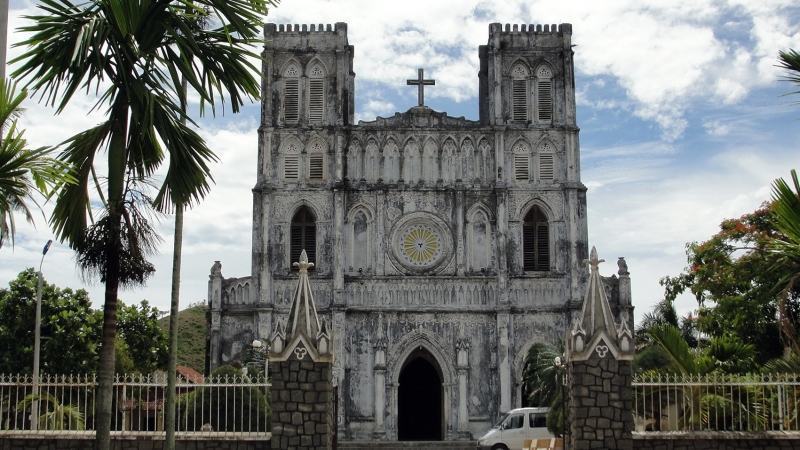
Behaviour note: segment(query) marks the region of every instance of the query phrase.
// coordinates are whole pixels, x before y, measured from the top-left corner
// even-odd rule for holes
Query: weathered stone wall
[[[274,362],[270,365],[271,383],[272,429],[272,441],[275,449],[286,449],[290,448],[299,450],[332,449],[333,415],[333,397],[331,363],[314,362],[308,359],[302,361],[292,360],[281,362]]]
[[[596,351],[588,360],[571,363],[570,411],[571,423],[571,448],[577,450],[605,448],[606,449],[630,449],[633,426],[633,420],[631,412],[633,408],[631,384],[632,372],[630,361],[618,361],[609,352],[600,358]]]
[[[91,450],[95,448],[93,438],[68,438],[55,436],[46,438],[0,438],[0,450]],[[176,450],[267,450],[271,449],[269,441],[258,442],[252,441],[224,440],[204,439],[206,440],[177,440],[176,445]],[[162,450],[164,446],[164,439],[138,438],[140,439],[112,439],[111,450]]]
[[[633,448],[637,450],[772,450],[800,448],[800,433],[793,432],[741,433],[729,432],[694,432],[690,433],[633,433]]]

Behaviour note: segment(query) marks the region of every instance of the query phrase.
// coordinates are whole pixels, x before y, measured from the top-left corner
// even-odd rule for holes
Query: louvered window
[[[543,64],[536,69],[536,116],[538,121],[551,121],[553,117],[553,72],[547,64]]]
[[[284,178],[287,180],[294,181],[298,180],[299,176],[299,155],[284,155]]]
[[[296,124],[299,119],[299,80],[296,78],[289,78],[284,80],[284,121],[288,124]]]
[[[291,227],[290,258],[290,264],[294,271],[295,269],[292,263],[299,261],[301,252],[305,250],[307,254],[309,261],[316,264],[316,230],[315,217],[308,208],[302,207],[294,216],[292,220]]]
[[[322,180],[324,176],[324,156],[321,154],[313,154],[309,156],[309,179],[314,180]]]
[[[552,181],[554,178],[554,155],[551,153],[544,153],[539,155],[539,162],[540,180],[545,181]]]
[[[323,120],[324,110],[324,79],[309,79],[309,103],[308,114],[310,122],[320,122]]]
[[[529,180],[529,156],[526,154],[514,154],[514,175],[516,180]]]
[[[523,266],[525,271],[548,271],[550,267],[549,252],[549,226],[546,217],[538,207],[533,207],[524,218],[523,229]]]
[[[553,101],[552,92],[552,80],[548,79],[546,80],[538,80],[538,119],[541,121],[547,121],[552,120]]]
[[[512,82],[512,93],[513,99],[512,103],[513,107],[512,115],[515,122],[526,122],[528,119],[528,79],[514,79]]]

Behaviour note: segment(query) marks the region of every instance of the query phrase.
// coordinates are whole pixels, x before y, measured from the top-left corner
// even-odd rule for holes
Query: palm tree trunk
[[[121,225],[123,202],[124,181],[125,177],[128,111],[124,96],[118,96],[114,106],[117,111],[108,152],[108,213],[110,228],[106,250],[105,297],[98,379],[96,411],[96,445],[98,450],[110,450],[110,435],[113,410],[113,381],[115,369],[115,346],[117,322],[117,307],[120,276]]]
[[[166,395],[165,422],[166,436],[164,450],[175,450],[175,444],[176,376],[177,352],[178,341],[177,334],[179,307],[180,274],[182,247],[183,215],[183,205],[177,203],[175,213],[175,223],[172,278],[171,303],[169,326],[169,346],[167,390]]]

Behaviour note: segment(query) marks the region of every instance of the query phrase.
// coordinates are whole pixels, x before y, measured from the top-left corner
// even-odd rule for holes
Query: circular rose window
[[[450,252],[450,240],[446,225],[439,219],[432,215],[425,213],[415,213],[401,219],[395,227],[392,236],[393,258],[404,267],[417,271],[433,268],[441,263]]]
[[[412,265],[424,267],[428,266],[438,258],[442,252],[442,247],[441,236],[432,227],[421,224],[416,224],[405,229],[402,238],[402,254],[407,263]]]

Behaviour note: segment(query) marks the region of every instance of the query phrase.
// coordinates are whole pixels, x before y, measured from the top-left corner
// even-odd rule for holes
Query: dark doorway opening
[[[427,440],[443,440],[443,399],[441,371],[434,357],[426,350],[420,347],[408,357],[400,372],[398,394],[398,439],[402,441]]]

